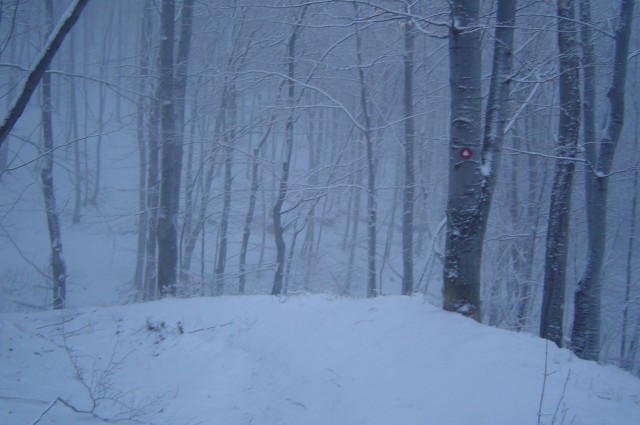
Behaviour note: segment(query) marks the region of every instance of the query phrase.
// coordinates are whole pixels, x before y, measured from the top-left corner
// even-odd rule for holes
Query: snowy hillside
[[[43,424],[100,424],[105,419],[123,419],[122,424],[320,425],[339,424],[465,425],[528,424],[634,425],[640,421],[640,381],[617,369],[586,362],[533,336],[497,330],[430,306],[420,297],[383,297],[361,301],[317,295],[276,298],[265,296],[174,299],[138,305],[53,312],[4,314],[0,316],[0,423],[4,425]],[[72,407],[80,411],[93,410],[94,415],[72,411]]]

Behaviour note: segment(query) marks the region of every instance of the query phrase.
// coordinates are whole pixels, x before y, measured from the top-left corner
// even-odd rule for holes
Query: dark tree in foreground
[[[480,0],[452,0],[452,8],[453,22],[449,29],[450,91],[451,95],[449,169],[449,183],[447,205],[447,224],[445,254],[443,274],[443,305],[445,310],[452,311],[480,320],[480,279],[482,238],[477,236],[475,227],[470,226],[477,220],[473,217],[477,212],[477,198],[481,189],[478,184],[481,179],[480,168],[472,155],[481,147],[481,31],[479,31]]]
[[[557,158],[554,172],[547,230],[543,297],[540,327],[540,336],[552,341],[561,347],[563,343],[563,329],[570,209],[572,184],[575,167],[575,161],[580,125],[580,67],[574,6],[574,0],[558,0],[557,6],[558,18],[558,27],[557,32],[559,52],[559,116],[558,143],[555,153]]]

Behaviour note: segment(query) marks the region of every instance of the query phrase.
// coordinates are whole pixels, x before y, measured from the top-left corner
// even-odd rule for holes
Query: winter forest
[[[640,38],[638,8],[629,0],[0,0],[0,313],[137,303],[165,298],[322,293],[357,298],[422,294],[429,302],[488,325],[541,336],[587,360],[596,360],[640,375],[640,187]]]

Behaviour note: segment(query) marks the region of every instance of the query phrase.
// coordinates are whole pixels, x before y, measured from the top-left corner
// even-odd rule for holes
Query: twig
[[[548,368],[548,340],[545,340],[545,357],[544,368],[543,383],[542,388],[537,415],[538,419],[537,420],[537,425],[540,425],[541,421],[542,414],[542,410],[544,398],[548,373],[547,374]]]
[[[571,368],[568,373],[564,383],[563,388],[560,399],[558,401],[552,420],[552,425],[554,425],[556,420],[557,415],[561,404],[563,402],[568,382],[569,382],[570,377],[571,373]],[[564,424],[564,419],[563,422]]]
[[[79,316],[76,316],[71,318],[61,321],[63,322],[58,322],[50,324],[45,325],[35,328],[35,330],[39,330],[48,327],[62,325],[67,323],[73,320]]]
[[[220,327],[226,326],[231,324],[234,322],[232,321],[222,324],[216,325],[209,327],[198,329],[191,331],[186,332],[186,333],[190,333],[189,334],[203,331],[210,330]]]

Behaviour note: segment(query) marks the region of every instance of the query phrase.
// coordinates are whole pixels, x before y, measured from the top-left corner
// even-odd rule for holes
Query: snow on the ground
[[[584,361],[533,336],[494,329],[431,306],[420,297],[390,296],[367,301],[317,295],[282,297],[256,296],[165,300],[146,304],[37,313],[0,314],[0,424],[101,424],[103,419],[131,419],[117,423],[244,425],[395,425],[466,425],[529,424],[634,425],[640,423],[640,380],[617,369]],[[93,410],[95,415],[74,412],[70,406],[82,411]]]

